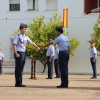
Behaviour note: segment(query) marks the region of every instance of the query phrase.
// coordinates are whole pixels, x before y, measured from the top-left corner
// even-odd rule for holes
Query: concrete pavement
[[[37,75],[38,80],[31,80],[29,79],[30,75],[23,75],[23,84],[25,84],[28,86],[24,88],[20,88],[14,87],[14,75],[0,75],[0,100],[100,100],[100,77],[99,75],[97,79],[90,80],[90,75],[69,75],[69,88],[67,89],[59,89],[55,87],[58,85],[60,85],[60,79],[58,79],[46,80],[47,75]]]

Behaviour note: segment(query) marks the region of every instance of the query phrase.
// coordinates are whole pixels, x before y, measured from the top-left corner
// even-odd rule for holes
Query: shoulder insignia
[[[20,36],[20,34],[17,35]]]

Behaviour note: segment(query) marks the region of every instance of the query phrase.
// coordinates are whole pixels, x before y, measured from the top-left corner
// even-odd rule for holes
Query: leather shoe
[[[51,78],[45,78],[48,79],[53,79]]]
[[[57,77],[53,77],[56,78],[62,78],[59,76],[55,76]]]
[[[61,86],[57,86],[57,88],[68,88],[68,86],[64,86],[60,85]]]
[[[20,84],[16,84],[15,87],[26,87],[26,85]]]
[[[96,79],[98,77],[91,77],[91,79]]]

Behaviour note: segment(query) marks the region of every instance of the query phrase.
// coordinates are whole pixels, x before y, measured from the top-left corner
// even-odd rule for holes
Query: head
[[[95,43],[91,42],[91,48],[95,47]]]
[[[56,43],[55,45],[55,49],[59,48],[58,47]]]
[[[27,25],[22,23],[21,23],[19,28],[21,33],[24,34],[26,33],[27,29]]]
[[[63,34],[63,27],[61,26],[60,26],[56,27],[55,31],[56,29],[56,33],[59,37],[60,34]]]

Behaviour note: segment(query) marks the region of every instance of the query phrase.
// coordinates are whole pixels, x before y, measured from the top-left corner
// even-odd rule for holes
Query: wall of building
[[[69,37],[75,37],[81,42],[81,46],[76,50],[75,50],[73,58],[72,56],[70,57],[69,66],[69,72],[72,73],[92,73],[92,70],[89,59],[89,43],[87,42],[90,38],[90,34],[93,33],[93,26],[95,22],[99,15],[99,14],[84,15],[84,0],[58,0],[58,8],[54,11],[47,9],[45,0],[37,0],[39,1],[38,4],[39,4],[38,7],[40,9],[36,10],[28,11],[28,7],[27,2],[29,0],[20,0],[21,7],[21,11],[9,11],[9,0],[6,0],[6,3],[4,0],[0,3],[0,7],[3,9],[0,9],[0,43],[2,44],[0,47],[4,53],[5,55],[5,61],[14,61],[14,59],[10,59],[11,57],[11,43],[10,36],[13,32],[15,30],[19,28],[19,24],[22,23],[31,23],[34,17],[35,18],[36,16],[40,16],[41,14],[46,16],[45,19],[46,22],[48,22],[54,12],[59,12],[57,13],[61,16],[62,15],[62,11],[65,6],[69,9],[69,26],[67,30],[69,31]],[[37,66],[38,71],[41,71],[41,67],[42,68],[44,67],[38,62]],[[30,70],[29,66],[30,60],[27,60],[27,63],[25,67],[26,70],[26,72],[28,68]],[[98,56],[97,68],[99,73],[100,69],[99,64],[99,60],[100,58]]]

